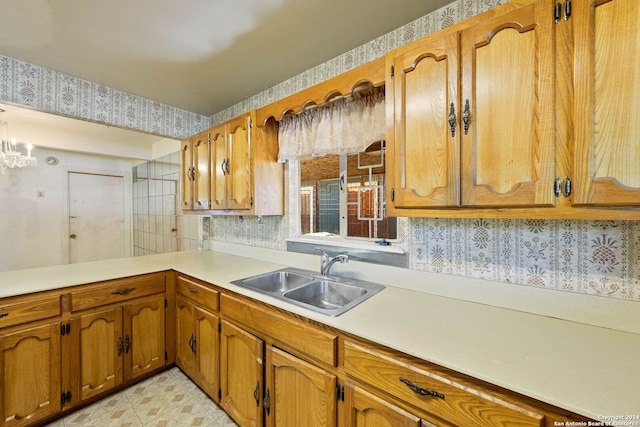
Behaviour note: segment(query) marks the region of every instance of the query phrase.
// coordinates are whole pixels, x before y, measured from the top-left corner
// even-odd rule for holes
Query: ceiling
[[[222,0],[108,0],[0,0],[2,23],[0,27],[0,54],[14,58],[209,117],[247,98],[368,42],[447,4],[453,0]]]

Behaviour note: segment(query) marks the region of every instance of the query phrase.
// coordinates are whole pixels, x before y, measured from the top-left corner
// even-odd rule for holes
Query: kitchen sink
[[[310,271],[292,268],[288,268],[232,281],[231,283],[253,290],[308,309],[334,317],[343,313],[384,289],[384,285],[360,280],[335,276],[324,276]]]
[[[242,286],[253,289],[271,293],[284,292],[298,287],[301,285],[309,283],[313,281],[313,277],[286,270],[280,270],[244,279],[242,279],[240,283],[235,283]]]

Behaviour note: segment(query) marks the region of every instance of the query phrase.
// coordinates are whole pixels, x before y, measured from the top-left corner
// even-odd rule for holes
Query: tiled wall
[[[192,215],[188,216],[181,214],[180,205],[180,160],[178,152],[141,164],[133,168],[133,218],[134,256],[144,255],[195,249],[207,249],[204,244],[208,238],[208,233],[203,234],[203,227],[208,221],[199,216]]]

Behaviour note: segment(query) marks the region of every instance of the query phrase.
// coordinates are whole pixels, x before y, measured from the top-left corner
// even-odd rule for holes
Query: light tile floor
[[[48,427],[124,427],[153,426],[162,427],[185,426],[236,427],[230,417],[186,376],[177,368],[173,368],[101,400],[92,405],[77,411],[47,426]]]

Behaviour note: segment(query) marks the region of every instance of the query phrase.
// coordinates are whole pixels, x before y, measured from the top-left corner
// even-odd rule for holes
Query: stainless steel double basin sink
[[[274,271],[230,282],[244,288],[250,289],[308,309],[334,317],[343,313],[384,289],[384,285],[355,279],[335,276],[323,276],[311,271],[292,268],[288,268]]]

